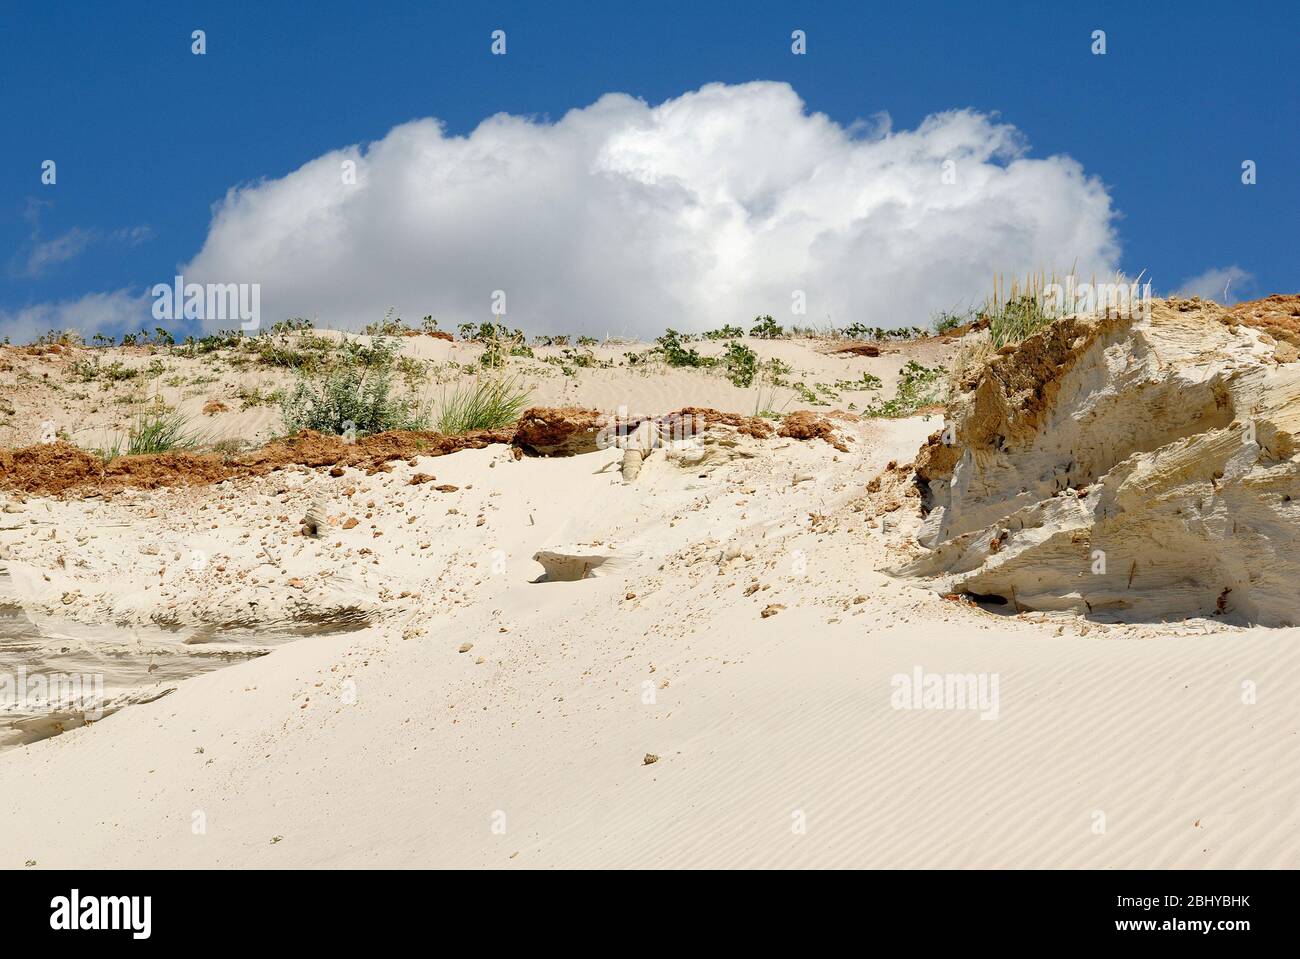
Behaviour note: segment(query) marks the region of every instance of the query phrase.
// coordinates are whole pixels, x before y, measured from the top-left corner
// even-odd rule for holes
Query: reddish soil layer
[[[343,466],[375,472],[386,470],[389,462],[423,456],[438,456],[493,444],[513,444],[518,457],[525,452],[558,455],[595,450],[595,433],[610,421],[597,411],[577,408],[536,408],[528,410],[517,425],[453,436],[424,431],[396,431],[365,436],[350,444],[341,438],[308,431],[272,442],[259,449],[238,454],[179,452],[118,457],[105,464],[96,456],[63,441],[0,451],[0,488],[20,494],[93,496],[108,495],[126,488],[150,489],[174,486],[199,486],[242,477],[259,476],[294,465],[316,468],[330,467],[332,475],[341,475]],[[701,416],[706,424],[723,423],[759,440],[772,437],[773,427],[760,418],[691,407],[661,417],[665,422],[689,416]],[[806,439],[823,433],[801,429],[783,435]]]
[[[312,467],[353,466],[373,472],[383,470],[389,461],[420,456],[435,456],[496,443],[509,443],[513,437],[513,428],[451,436],[428,432],[393,432],[371,435],[348,444],[342,438],[306,431],[289,439],[275,441],[256,451],[230,456],[211,453],[171,453],[120,457],[105,464],[96,456],[62,441],[0,452],[0,488],[36,495],[98,495],[126,488],[204,485],[234,478],[262,475],[294,464]]]

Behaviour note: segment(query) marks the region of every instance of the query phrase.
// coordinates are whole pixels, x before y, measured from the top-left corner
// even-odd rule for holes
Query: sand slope
[[[1300,866],[1300,629],[1235,628],[1210,619],[1169,626],[1092,624],[1064,614],[998,615],[894,580],[877,571],[898,558],[920,521],[913,506],[879,519],[861,491],[891,460],[908,461],[938,421],[848,423],[849,454],[821,442],[774,441],[701,476],[651,456],[635,486],[618,482],[616,450],[557,460],[513,460],[502,446],[399,465],[389,477],[305,475],[295,498],[364,483],[383,537],[360,524],[340,551],[380,563],[319,560],[366,581],[372,625],[359,632],[306,638],[249,661],[179,681],[175,693],[57,737],[0,753],[0,864],[7,867],[244,865],[687,866]],[[920,667],[929,672],[997,674],[998,718],[982,721],[974,710],[895,710],[890,679]],[[257,480],[238,488],[250,542],[217,530],[230,572],[255,570],[260,543],[288,535],[271,521],[287,507]],[[577,543],[638,556],[597,579],[538,583],[537,549]],[[170,492],[151,528],[194,535],[215,489]],[[273,616],[291,616],[289,550],[275,550],[285,569],[261,569],[263,583],[223,585],[235,602],[256,590]],[[123,591],[96,600],[96,614],[134,616],[132,571],[122,563]],[[65,573],[88,583],[111,567],[106,549]],[[113,501],[99,515],[143,524],[143,504]],[[451,495],[403,485],[419,470],[459,488]],[[175,578],[167,588],[205,608],[201,579]],[[1255,703],[1243,703],[1243,682],[1254,683]]]

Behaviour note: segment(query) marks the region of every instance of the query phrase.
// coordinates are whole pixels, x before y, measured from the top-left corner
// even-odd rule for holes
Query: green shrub
[[[240,330],[221,330],[214,334],[206,335],[200,338],[187,337],[183,345],[173,349],[172,354],[192,358],[225,349],[234,349],[240,347],[243,343],[243,336]],[[273,330],[283,325],[283,321],[276,324]]]
[[[613,365],[608,361],[600,361],[590,349],[576,349],[564,348],[561,353],[565,362],[577,368],[605,368]]]
[[[758,358],[756,353],[750,348],[738,342],[730,342],[721,359],[727,378],[735,385],[742,388],[746,388],[752,385],[758,370]]]
[[[755,317],[755,324],[750,331],[750,335],[762,339],[773,339],[782,337],[784,333],[783,328],[775,322],[771,315]]]
[[[659,355],[659,350],[657,348],[650,350],[646,350],[638,352],[632,351],[624,351],[625,364],[629,367],[645,367],[652,361],[655,356]]]
[[[716,359],[701,356],[695,349],[685,345],[687,338],[669,327],[664,334],[656,339],[657,349],[669,367],[709,367],[716,364]]]
[[[309,332],[293,331],[281,331],[262,334],[242,341],[241,347],[252,354],[260,365],[290,369],[305,374],[325,368],[330,364],[340,345],[331,339]]]
[[[479,358],[480,365],[491,368],[500,368],[505,366],[508,356],[514,355],[517,347],[523,346],[523,334],[519,331],[510,332],[502,325],[482,324],[475,339],[482,342],[486,348]]]
[[[404,429],[409,430],[426,428],[428,414],[408,398],[394,395],[394,375],[397,363],[398,343],[388,337],[377,337],[367,346],[355,341],[344,341],[339,354],[327,367],[300,374],[295,386],[281,400],[281,414],[285,430],[291,434],[307,429],[338,435],[352,430],[359,435]]]

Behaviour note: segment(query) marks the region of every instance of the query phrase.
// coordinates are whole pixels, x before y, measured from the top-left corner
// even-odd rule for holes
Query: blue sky
[[[215,208],[231,187],[287,175],[328,151],[381,139],[396,125],[427,116],[442,120],[447,136],[463,136],[496,112],[553,120],[617,91],[656,105],[713,82],[785,81],[807,105],[843,126],[887,112],[895,129],[911,130],[932,113],[960,108],[996,114],[1027,140],[1031,158],[1067,154],[1104,185],[1114,207],[1120,266],[1132,275],[1145,268],[1167,291],[1191,276],[1235,266],[1254,277],[1239,279],[1240,296],[1300,290],[1297,243],[1300,76],[1293,56],[1300,23],[1297,3],[1185,4],[1084,3],[656,3],[281,3],[4,3],[0,63],[0,317],[40,304],[118,290],[142,293],[199,254]],[[508,55],[494,58],[488,50],[493,29],[507,30]],[[789,33],[806,30],[808,54],[792,56]],[[57,185],[41,185],[41,162],[57,161]],[[207,55],[192,56],[190,33],[206,31]],[[1258,184],[1242,186],[1241,162],[1256,161]],[[1090,34],[1105,29],[1107,55],[1092,56]],[[1005,263],[1004,270],[1068,264],[1069,250],[1060,250],[1064,264]]]

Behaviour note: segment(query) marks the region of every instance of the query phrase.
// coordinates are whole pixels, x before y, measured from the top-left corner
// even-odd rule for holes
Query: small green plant
[[[802,382],[792,383],[790,387],[804,402],[814,405],[824,405],[814,391],[810,389]]]
[[[107,389],[108,384],[129,380],[141,375],[142,369],[127,366],[118,359],[106,364],[101,363],[100,357],[96,355],[89,360],[77,360],[68,366],[68,376],[75,381],[85,383],[101,380]]]
[[[883,382],[880,377],[863,371],[859,380],[839,380],[834,385],[836,390],[845,391],[856,391],[877,390],[883,388]]]
[[[703,334],[705,338],[713,340],[726,339],[738,339],[744,336],[743,328],[727,324],[718,330],[708,331]]]
[[[607,361],[602,363],[590,349],[574,349],[564,348],[562,352],[563,358],[577,368],[599,368],[610,365]]]
[[[789,365],[778,359],[773,358],[759,364],[755,381],[756,387],[755,392],[754,415],[772,418],[780,418],[780,413],[774,409],[778,399],[779,391],[788,385],[785,376],[793,370]]]
[[[249,339],[238,341],[241,348],[254,358],[259,365],[289,369],[301,373],[308,373],[329,366],[339,346],[335,341],[307,330],[273,327],[271,331]]]
[[[476,430],[498,429],[516,422],[527,404],[529,395],[518,376],[494,376],[474,379],[472,383],[458,387],[450,396],[444,395],[436,426],[438,432],[448,435],[457,435]]]
[[[402,355],[397,358],[395,366],[396,371],[402,378],[408,389],[415,390],[423,384],[427,376],[427,369],[424,361],[413,357]]]
[[[768,378],[774,386],[783,387],[788,385],[786,378],[794,372],[792,366],[779,358],[773,356],[761,364],[764,375]]]
[[[55,345],[64,346],[82,346],[82,336],[77,330],[51,330],[39,336],[34,341],[34,345],[45,346]]]
[[[772,339],[781,338],[784,334],[783,328],[775,322],[771,315],[755,317],[755,324],[750,331],[750,335],[762,339]]]
[[[245,385],[241,385],[234,394],[241,402],[241,410],[246,410],[264,405],[271,406],[281,402],[283,398],[283,392],[278,390],[269,392],[264,392],[261,387],[254,387],[250,388]]]
[[[877,341],[900,340],[904,341],[927,337],[930,332],[919,327],[906,327],[892,328],[870,327],[858,321],[838,332],[842,336],[852,339],[871,339]]]
[[[242,331],[236,330],[223,330],[199,338],[187,337],[181,346],[175,347],[172,351],[173,355],[177,355],[192,358],[216,352],[225,349],[233,349],[239,347],[243,341]],[[283,324],[277,323],[272,329],[274,330]]]
[[[948,311],[941,311],[932,318],[932,325],[936,334],[944,334],[955,330],[971,321],[971,317],[967,314]]]

